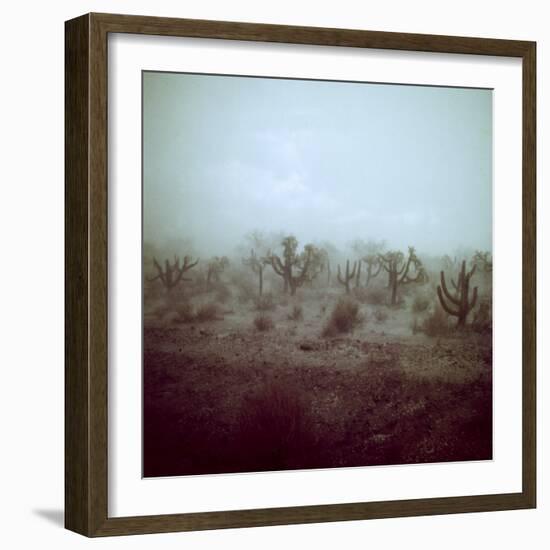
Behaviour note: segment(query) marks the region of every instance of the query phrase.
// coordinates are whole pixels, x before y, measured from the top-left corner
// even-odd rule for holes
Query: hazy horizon
[[[404,249],[410,244],[428,254],[445,254],[462,247],[492,251],[492,90],[222,76],[143,72],[143,153],[144,241],[163,248],[170,241],[189,240],[203,256],[231,254],[249,231],[295,234],[301,243],[329,241],[342,249],[355,239],[386,241],[388,247]]]

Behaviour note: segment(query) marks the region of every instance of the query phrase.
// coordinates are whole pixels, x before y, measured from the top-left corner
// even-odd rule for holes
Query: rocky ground
[[[321,335],[336,297],[308,301],[307,297],[275,306],[268,314],[274,326],[263,332],[256,329],[253,319],[259,314],[249,303],[219,307],[213,320],[182,320],[169,312],[158,316],[150,306],[144,322],[144,474],[150,476],[374,465],[492,459],[492,356],[490,339],[468,332],[435,338],[411,331],[413,317],[408,308],[392,309],[382,306],[361,305],[362,324],[349,334],[328,338]],[[295,321],[289,318],[295,305],[301,306],[303,318]]]

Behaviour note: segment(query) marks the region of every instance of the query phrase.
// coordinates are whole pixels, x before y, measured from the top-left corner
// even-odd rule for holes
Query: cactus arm
[[[307,276],[311,262],[312,254],[311,250],[307,250],[306,259],[299,275],[292,277],[295,286],[302,286],[307,278]]]
[[[275,255],[273,255],[268,258],[269,262],[275,272],[279,275],[283,277],[285,276],[284,269],[284,267],[279,257]]]
[[[181,268],[178,267],[178,271],[182,273],[186,272],[194,267],[199,263],[199,259],[198,259],[194,262],[190,262],[190,258],[187,256],[184,257],[184,262]],[[179,264],[179,259],[177,263]]]
[[[458,317],[459,315],[459,311],[455,311],[453,310],[445,303],[443,295],[441,288],[442,287],[438,285],[437,290],[438,297],[441,305],[444,311],[450,315]]]
[[[397,273],[398,278],[400,275],[399,284],[401,284],[407,282],[408,276],[409,271],[411,262],[412,260],[410,255],[409,257],[405,263],[404,263],[402,268]]]
[[[346,283],[343,279],[342,277],[340,265],[338,263],[337,270],[337,278],[339,282],[343,285],[347,284]]]
[[[447,286],[445,280],[444,272],[442,270],[440,273],[441,287],[445,296],[450,302],[458,307],[460,306],[460,300],[459,300],[452,295],[449,291]]]
[[[355,276],[357,267],[357,262],[354,262],[352,272],[351,270],[351,274],[347,274],[346,277],[348,280],[352,280]]]
[[[468,279],[469,278],[475,273],[477,266],[477,264],[474,264],[472,268],[467,275]]]
[[[478,288],[476,285],[473,290],[472,300],[471,301],[468,305],[468,312],[472,310],[475,306],[477,301],[478,295]]]

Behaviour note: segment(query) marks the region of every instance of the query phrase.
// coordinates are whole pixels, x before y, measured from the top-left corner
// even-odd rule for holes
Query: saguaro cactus
[[[388,287],[391,292],[391,298],[390,302],[392,306],[397,304],[397,292],[399,286],[415,282],[422,283],[427,281],[427,274],[420,260],[417,256],[414,247],[409,247],[407,260],[401,251],[390,251],[385,254],[379,254],[378,258],[383,267],[388,273]],[[416,271],[416,276],[412,278],[409,274],[412,268]]]
[[[184,256],[183,264],[180,267],[180,259],[175,256],[173,264],[166,258],[163,268],[155,258],[153,258],[153,263],[158,273],[156,277],[147,279],[151,282],[158,280],[160,280],[167,292],[171,292],[181,281],[190,281],[182,275],[197,265],[199,261],[198,259],[193,263],[190,256]]]
[[[441,285],[438,285],[437,292],[440,303],[443,309],[450,315],[457,317],[457,327],[464,327],[469,313],[476,305],[478,294],[478,286],[473,288],[472,298],[469,297],[469,290],[470,280],[476,269],[475,264],[470,271],[466,273],[466,263],[465,259],[462,263],[457,282],[451,281],[456,290],[455,294],[451,293],[446,284],[444,271],[440,272]]]
[[[361,279],[360,281],[361,275],[362,261],[360,258],[357,262],[357,267],[355,281],[355,288],[359,288],[361,285]]]
[[[346,294],[350,294],[350,281],[356,277],[357,263],[358,262],[354,262],[352,270],[350,272],[350,261],[347,259],[346,264],[345,276],[342,276],[342,272],[339,263],[338,265],[337,278],[340,283],[345,286]]]
[[[259,296],[262,296],[263,292],[263,275],[264,269],[267,263],[267,258],[259,258],[254,250],[255,249],[251,249],[249,257],[242,260],[244,265],[248,266],[252,271],[258,275],[259,285]]]

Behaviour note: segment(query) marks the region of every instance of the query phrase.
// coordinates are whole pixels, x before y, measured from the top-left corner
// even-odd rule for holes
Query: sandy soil
[[[252,303],[219,305],[215,320],[182,322],[170,308],[159,311],[159,300],[147,302],[144,326],[144,465],[146,476],[310,468],[487,459],[492,458],[492,351],[490,339],[466,331],[435,338],[411,331],[414,316],[410,310],[410,300],[399,309],[361,304],[362,324],[351,333],[327,338],[321,334],[342,291],[326,292],[303,290],[297,298],[279,298],[282,304],[267,312],[275,325],[264,333],[255,329],[254,318],[259,314]],[[194,297],[194,308],[212,301],[212,295]],[[296,321],[289,319],[295,305],[302,307],[303,319]],[[375,312],[382,310],[387,318],[377,322]]]

